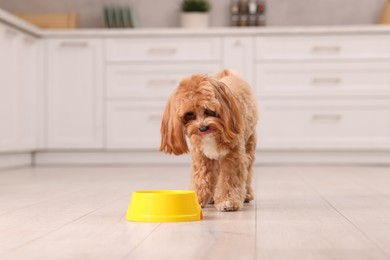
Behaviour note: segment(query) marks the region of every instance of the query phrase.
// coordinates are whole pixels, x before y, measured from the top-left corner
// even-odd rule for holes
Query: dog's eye
[[[217,113],[211,110],[207,109],[205,111],[205,115],[208,116],[212,117],[216,117],[217,114],[215,114]]]
[[[186,122],[196,119],[196,115],[192,112],[187,112],[184,116],[184,121]]]

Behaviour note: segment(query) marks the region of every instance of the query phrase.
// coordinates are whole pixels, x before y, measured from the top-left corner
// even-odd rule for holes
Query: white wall
[[[361,24],[371,24],[376,23],[380,15],[383,5],[386,0],[266,0],[268,9],[267,12],[267,24],[272,26],[297,25],[338,25]],[[101,27],[101,9],[106,4],[115,4],[132,5],[137,11],[139,18],[140,27],[175,27],[179,26],[179,8],[181,0],[0,0],[0,7],[11,12],[29,12],[34,13],[51,12],[49,13],[75,11],[81,14],[81,27]],[[230,0],[210,0],[213,6],[212,11],[211,25],[216,27],[229,25],[229,8]]]

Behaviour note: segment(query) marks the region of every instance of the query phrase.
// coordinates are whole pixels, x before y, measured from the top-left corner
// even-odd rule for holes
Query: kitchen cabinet
[[[259,128],[261,139],[260,147],[265,150],[309,150],[313,151],[336,150],[350,150],[357,151],[390,149],[390,37],[386,35],[303,35],[299,36],[280,36],[256,37],[256,63],[255,67],[256,92],[260,103],[261,117]]]
[[[254,88],[253,72],[254,58],[254,41],[253,37],[239,37],[223,37],[223,68],[228,68],[233,69],[239,72],[244,79]]]
[[[46,149],[80,149],[103,148],[103,113],[102,115],[103,104],[102,100],[103,94],[103,56],[102,41],[98,39],[83,39],[85,38],[71,39],[66,38],[62,39],[50,39],[46,40],[47,60],[47,111],[46,134],[47,132]]]
[[[367,26],[323,28],[269,28],[265,30],[230,28],[211,28],[203,31],[192,31],[171,29],[145,30],[41,30],[0,13],[0,37],[0,154],[34,154],[35,163],[86,163],[168,162],[183,162],[180,158],[166,156],[157,152],[160,141],[160,121],[167,98],[182,78],[195,73],[213,74],[223,68],[236,69],[253,88],[259,104],[260,114],[257,151],[259,162],[291,162],[298,158],[300,162],[382,163],[388,161],[390,146],[390,28]]]
[[[290,151],[309,150],[313,151],[368,150],[385,150],[390,148],[389,100],[390,94],[390,66],[389,37],[385,35],[365,36],[352,35],[346,36],[337,35],[317,36],[308,35],[292,36],[270,36],[243,36],[156,37],[111,37],[103,40],[105,52],[101,63],[103,67],[105,92],[99,96],[96,88],[89,88],[93,92],[87,92],[83,99],[89,104],[103,100],[104,126],[104,150],[109,151],[156,151],[159,146],[161,117],[167,98],[182,78],[195,73],[205,73],[212,74],[225,67],[236,69],[253,87],[259,102],[260,120],[258,127],[259,141],[258,150],[263,151]],[[61,100],[51,101],[53,90],[49,83],[49,131],[53,120],[59,118],[56,113]],[[67,100],[72,100],[72,95],[81,87],[66,81],[73,77],[68,76],[58,81],[65,82],[60,91],[69,91]],[[86,74],[93,79],[93,56],[90,52],[82,61],[89,63],[82,65]],[[59,48],[59,50],[71,52],[76,46],[82,49],[88,47],[75,40],[77,44],[66,44],[68,48]],[[73,132],[66,129],[72,123],[60,120],[54,125],[60,125],[65,135]],[[49,149],[67,149],[78,148],[74,144],[67,146],[50,144]],[[83,116],[90,120],[100,115],[101,111],[94,115],[91,110]],[[48,70],[49,78],[55,79],[56,74],[53,70],[56,66],[49,66]],[[90,124],[85,136],[91,137],[94,123]],[[83,110],[76,105],[71,115]],[[79,148],[94,148],[83,143]],[[66,60],[73,54],[63,54]],[[55,70],[62,71],[62,65]],[[377,48],[373,48],[374,43],[378,43]],[[76,119],[83,123],[88,121]],[[81,107],[84,102],[78,102]],[[191,51],[197,46],[196,51]]]
[[[279,61],[284,62],[294,60],[306,61],[344,60],[379,59],[390,56],[389,39],[387,35],[363,35],[356,33],[347,35],[326,33],[319,33],[315,34],[282,35],[274,36],[257,36],[255,40],[256,59],[267,61]]]
[[[44,68],[38,66],[40,46],[37,38],[7,25],[0,24],[0,69],[1,73],[0,80],[0,143],[0,151],[4,152],[27,151],[31,151],[35,149],[37,145],[37,120],[38,116],[37,101],[37,91],[39,82],[40,70]]]
[[[106,40],[107,59],[111,61],[122,62],[126,62],[130,61],[135,62],[162,62],[166,61],[173,62],[186,62],[190,61],[197,62],[212,61],[220,60],[221,50],[221,38],[212,36],[206,37],[202,36],[198,37],[193,37],[189,36],[185,37],[166,37],[148,37],[112,38]]]
[[[160,125],[167,98],[170,96],[173,90],[179,83],[181,79],[195,73],[203,73],[214,74],[219,68],[219,63],[203,64],[166,64],[164,65],[151,63],[145,64],[107,64],[106,85],[107,86],[106,97],[107,104],[106,111],[106,149],[150,149],[156,152],[160,144]]]
[[[158,101],[160,102],[140,101],[132,100],[134,101],[111,101],[107,102],[107,149],[122,149],[152,150],[156,152],[160,145],[160,128],[162,116],[162,112],[166,102]]]
[[[37,136],[39,129],[38,121],[41,116],[41,112],[38,108],[40,99],[39,95],[42,82],[42,71],[44,68],[40,66],[42,58],[42,48],[39,39],[29,35],[24,35],[22,39],[22,48],[20,52],[21,57],[19,66],[20,72],[17,77],[17,78],[21,80],[21,91],[19,95],[21,104],[20,111],[21,115],[21,119],[19,123],[19,140],[22,144],[22,149],[26,149],[32,151],[36,149],[38,144]]]
[[[106,43],[107,54],[105,63],[106,71],[106,136],[106,150],[149,150],[157,153],[160,143],[160,127],[162,115],[167,99],[171,94],[174,88],[179,84],[180,80],[195,73],[206,73],[211,75],[217,72],[221,67],[221,39],[217,37],[179,37],[171,38],[160,37],[156,38],[128,38],[108,39]]]
[[[324,150],[365,150],[369,149],[380,150],[387,150],[390,146],[390,104],[389,100],[364,99],[365,98],[353,99],[344,98],[342,99],[329,99],[313,98],[309,99],[299,98],[294,98],[281,101],[277,99],[265,100],[260,103],[260,107],[263,114],[261,124],[261,147],[264,149],[277,149],[282,150],[295,149]]]

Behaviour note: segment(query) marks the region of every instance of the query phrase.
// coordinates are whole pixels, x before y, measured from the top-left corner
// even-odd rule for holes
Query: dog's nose
[[[199,129],[200,132],[204,132],[208,130],[209,130],[209,126],[201,126]]]

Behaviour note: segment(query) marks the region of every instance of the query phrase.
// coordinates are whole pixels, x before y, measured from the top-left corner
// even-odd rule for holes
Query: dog
[[[205,74],[195,74],[182,80],[168,99],[161,121],[161,140],[160,151],[165,153],[178,155],[190,152],[192,163],[192,169],[191,188],[196,192],[201,208],[213,203],[218,211],[235,211],[240,210],[245,202],[249,202],[254,199],[254,193],[252,188],[253,168],[255,159],[256,139],[256,126],[258,119],[258,111],[255,97],[250,86],[245,82],[237,72],[225,68],[212,77]],[[187,139],[191,145],[187,145]]]

